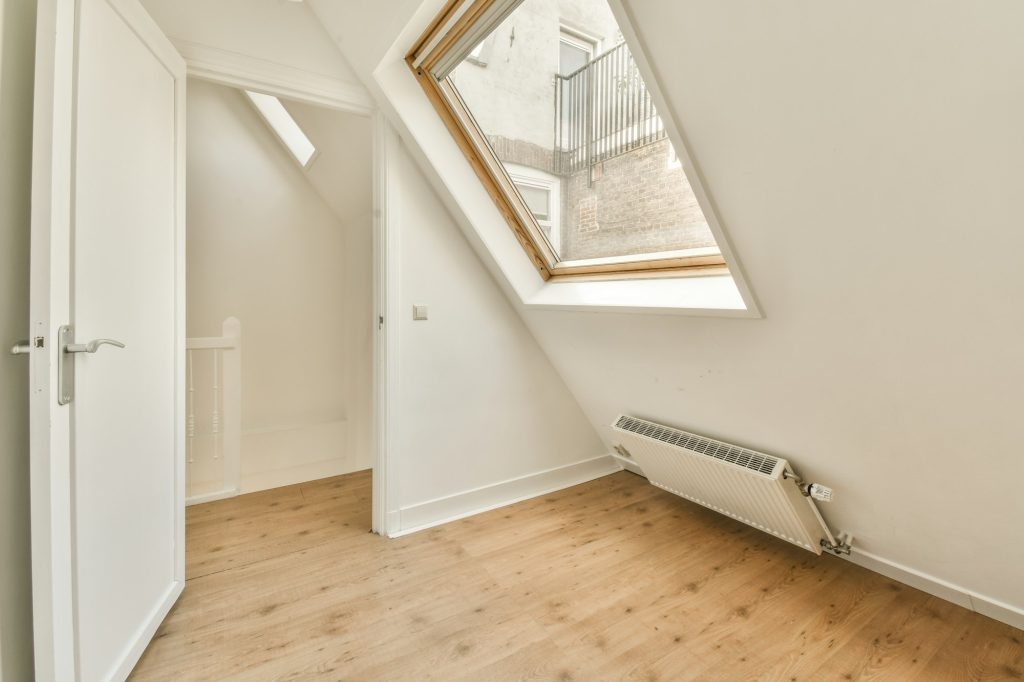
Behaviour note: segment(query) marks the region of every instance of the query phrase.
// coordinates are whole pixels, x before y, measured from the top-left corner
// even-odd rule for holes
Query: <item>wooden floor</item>
[[[830,556],[816,556],[650,486],[642,479],[626,472],[392,541],[368,533],[370,476],[364,472],[202,505],[188,509],[188,583],[183,595],[136,668],[133,680],[476,680],[1020,680],[1024,674],[1024,633]]]

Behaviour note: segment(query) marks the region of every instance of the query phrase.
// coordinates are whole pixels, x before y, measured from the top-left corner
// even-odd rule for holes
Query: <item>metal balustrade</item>
[[[555,78],[555,172],[564,175],[569,175],[665,138],[666,132],[634,59],[626,44],[622,43],[598,56],[579,69],[565,76],[560,75]]]

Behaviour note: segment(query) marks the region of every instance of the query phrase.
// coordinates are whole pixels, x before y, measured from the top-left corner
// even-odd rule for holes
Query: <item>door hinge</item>
[[[385,316],[381,315],[378,318],[378,330],[382,330],[384,323],[384,317]]]

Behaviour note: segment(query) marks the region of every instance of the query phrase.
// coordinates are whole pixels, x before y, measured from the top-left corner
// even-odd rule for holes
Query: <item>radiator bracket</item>
[[[820,543],[822,548],[827,551],[831,552],[836,555],[851,555],[851,545],[853,538],[851,534],[845,531],[840,533],[833,543],[826,539],[822,539]]]

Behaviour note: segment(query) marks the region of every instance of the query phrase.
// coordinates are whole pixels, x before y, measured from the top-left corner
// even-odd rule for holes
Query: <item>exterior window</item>
[[[570,29],[561,22],[560,0],[477,0],[472,10],[453,18],[459,3],[451,3],[408,57],[408,61],[543,278],[588,275],[677,276],[692,268],[719,268],[724,264],[701,206],[678,161],[644,78],[605,0],[573,0]],[[465,66],[478,63],[487,40],[487,71]]]
[[[545,188],[536,187],[531,185],[516,182],[517,187],[533,217],[540,222],[549,222],[551,214],[550,197],[550,190]]]
[[[530,167],[516,164],[506,164],[511,179],[516,189],[544,237],[554,250],[558,251],[561,241],[561,211],[560,198],[561,182],[558,177]]]
[[[559,45],[559,57],[558,74],[564,77],[584,67],[592,59],[594,52],[594,43],[577,37],[563,29],[560,34]]]
[[[584,68],[591,60],[595,52],[594,42],[582,39],[570,33],[563,29],[560,34],[559,43],[559,58],[557,74],[560,78],[555,80],[560,90],[558,101],[568,101],[575,94],[571,91],[572,83],[572,74]],[[570,139],[572,116],[571,107],[559,107],[559,124],[560,128],[558,136],[562,142]],[[581,82],[580,86],[585,90],[586,84]]]

